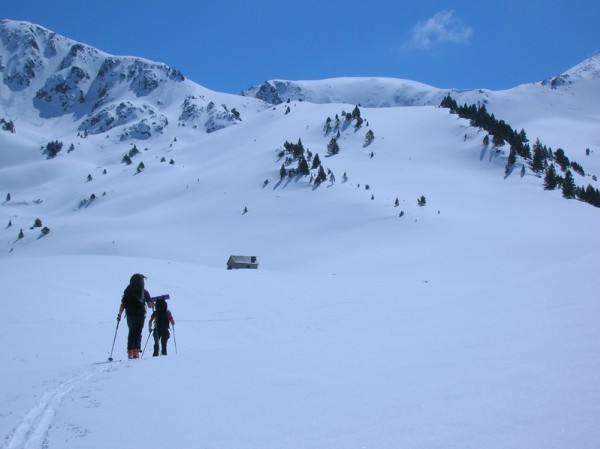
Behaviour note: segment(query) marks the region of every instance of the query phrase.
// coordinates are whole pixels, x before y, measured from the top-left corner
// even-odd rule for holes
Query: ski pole
[[[177,353],[177,348],[175,332],[175,327],[176,326],[172,325],[173,335],[174,343],[176,354],[177,355],[178,351]]]
[[[113,341],[110,355],[108,359],[108,361],[113,361],[113,356],[112,358],[115,343],[120,320],[117,320],[117,323],[114,337]]]
[[[140,358],[143,358],[143,355],[145,351],[147,345],[151,335],[152,335],[155,329],[152,329],[149,334],[141,354]]]

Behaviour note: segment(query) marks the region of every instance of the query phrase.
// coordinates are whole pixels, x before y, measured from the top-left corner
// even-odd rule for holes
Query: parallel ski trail
[[[19,424],[15,429],[4,448],[7,449],[39,449],[45,447],[47,436],[57,412],[66,396],[76,387],[82,383],[90,379],[93,375],[95,371],[87,371],[87,372],[74,376],[62,382],[55,388],[45,393],[27,413]]]

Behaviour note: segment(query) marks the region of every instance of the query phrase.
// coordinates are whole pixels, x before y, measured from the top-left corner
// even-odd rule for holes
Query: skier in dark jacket
[[[144,287],[144,280],[146,277],[141,274],[137,273],[131,277],[129,285],[125,288],[116,321],[120,321],[124,310],[126,313],[129,331],[127,344],[128,358],[133,359],[139,358],[140,353],[142,334],[146,312],[146,304],[151,306],[150,295]]]
[[[174,326],[175,322],[166,302],[163,298],[156,301],[154,311],[151,316],[149,322],[149,332],[152,332],[152,324],[155,320],[155,326],[153,334],[154,338],[154,349],[153,356],[158,356],[159,352],[159,339],[161,346],[161,355],[167,355],[167,342],[170,337],[169,327],[169,323]]]

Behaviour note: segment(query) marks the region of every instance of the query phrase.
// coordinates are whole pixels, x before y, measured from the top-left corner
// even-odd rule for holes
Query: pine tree
[[[293,150],[293,154],[294,158],[299,158],[300,156],[304,156],[305,149],[302,143],[301,139],[299,139],[297,144],[292,148]]]
[[[374,134],[372,130],[368,130],[365,136],[365,143],[368,145],[372,143],[374,139]]]
[[[458,105],[456,101],[448,94],[447,96],[443,98],[442,102],[440,104],[441,107],[450,109],[451,114],[452,113],[456,113],[458,109]]]
[[[546,163],[545,153],[539,139],[538,139],[534,145],[533,148],[532,166],[532,170],[536,173],[538,173],[544,170],[545,161]]]
[[[559,148],[554,152],[554,158],[555,160],[559,165],[562,171],[565,172],[568,168],[570,166],[570,162],[568,158],[565,154],[563,149]]]
[[[499,147],[499,146],[503,146],[505,143],[504,139],[498,135],[494,134],[492,138],[492,142],[494,146]]]
[[[136,145],[134,144],[133,148],[129,151],[128,155],[131,157],[133,157],[139,153],[139,151]]]
[[[511,146],[509,154],[505,168],[505,177],[507,177],[510,175],[512,168],[516,162],[516,156],[517,158],[515,147]]]
[[[576,197],[576,188],[573,176],[570,170],[567,170],[564,179],[562,187],[562,193],[564,198],[571,199]]]
[[[573,170],[574,171],[581,176],[585,176],[585,172],[582,166],[578,163],[574,161],[573,160],[570,164],[570,166]]]
[[[552,190],[556,189],[558,185],[558,181],[556,171],[554,165],[555,164],[549,164],[551,165],[547,168],[546,173],[544,179],[544,189],[547,190]]]
[[[315,154],[314,158],[313,159],[311,169],[317,169],[320,165],[321,167],[321,162],[318,154]]]
[[[578,198],[596,207],[600,207],[600,191],[592,186],[593,185],[589,184],[586,189],[580,189],[580,193],[578,194]]]
[[[303,155],[298,160],[298,165],[297,169],[299,174],[304,175],[308,175],[310,174],[310,170],[307,162]]]
[[[325,126],[324,127],[324,134],[327,135],[331,132],[332,129],[331,122],[332,121],[330,117],[327,117]]]
[[[340,150],[339,144],[338,144],[336,139],[332,138],[328,144],[327,147],[327,151],[328,155],[332,156],[338,154]]]
[[[509,153],[508,159],[507,160],[507,164],[508,166],[512,166],[516,163],[517,153],[516,148],[513,146],[511,146]]]
[[[319,167],[318,173],[315,179],[315,185],[319,185],[327,179],[327,177],[322,165]]]

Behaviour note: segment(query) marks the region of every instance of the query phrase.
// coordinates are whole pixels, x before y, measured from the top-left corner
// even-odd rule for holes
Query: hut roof
[[[245,264],[257,263],[257,258],[254,256],[252,256],[230,255],[230,259],[237,263],[247,263]]]

